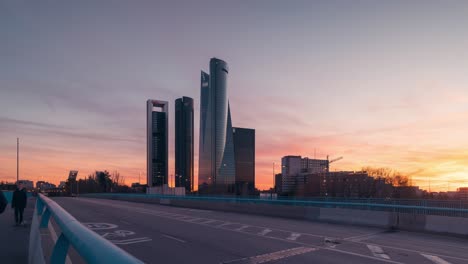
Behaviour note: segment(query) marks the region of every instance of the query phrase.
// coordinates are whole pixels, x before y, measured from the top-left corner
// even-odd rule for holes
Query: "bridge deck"
[[[382,229],[341,225],[232,213],[171,207],[167,206],[100,199],[80,198],[55,198],[56,202],[80,221],[87,224],[90,228],[136,257],[147,263],[332,263],[468,263],[468,244],[466,239],[410,232],[391,232]]]

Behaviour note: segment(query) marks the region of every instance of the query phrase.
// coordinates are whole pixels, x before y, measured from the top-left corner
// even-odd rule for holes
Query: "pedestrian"
[[[3,213],[6,208],[6,207],[8,203],[5,196],[4,195],[1,189],[0,191],[0,214]]]
[[[15,223],[17,226],[23,224],[23,213],[25,208],[27,204],[27,194],[25,189],[23,186],[22,182],[18,182],[17,187],[13,194],[12,203],[12,208],[14,208],[15,214]]]

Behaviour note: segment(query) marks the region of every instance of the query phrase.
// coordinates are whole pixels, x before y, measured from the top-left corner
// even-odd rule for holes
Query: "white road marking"
[[[225,222],[222,224],[214,226],[218,228],[221,227],[222,227],[233,224],[234,223],[227,222]]]
[[[152,241],[152,239],[147,237],[143,237],[139,238],[136,238],[124,240],[107,240],[117,245],[125,245],[138,243]]]
[[[120,238],[125,238],[126,236],[130,236],[135,234],[135,232],[126,230],[117,230],[113,232],[107,232],[103,234],[101,234],[101,236],[107,239],[117,238],[122,237]]]
[[[93,223],[89,222],[91,223],[81,223],[90,229],[93,230],[103,230],[117,228],[118,226],[114,224],[108,223]]]
[[[236,229],[233,230],[237,231],[243,231],[243,229],[245,229],[249,227],[248,225],[244,225]]]
[[[128,225],[132,225],[128,222],[123,220],[119,220],[120,222]]]
[[[375,257],[378,257],[386,259],[390,259],[390,257],[386,254],[384,252],[382,248],[378,246],[374,245],[367,245],[367,246],[371,252],[372,252]]]
[[[382,232],[376,232],[372,233],[361,235],[350,237],[345,238],[342,240],[356,242],[360,242],[366,240],[376,237],[378,234],[382,234]]]
[[[266,229],[262,230],[262,231],[257,234],[263,236],[264,236],[269,233],[273,231],[270,229]]]
[[[195,212],[201,212],[206,213],[210,213],[213,211],[208,210],[198,209],[189,209],[186,211]]]
[[[437,256],[432,255],[424,254],[421,253],[421,255],[428,259],[437,264],[450,264],[452,263],[448,262]]]
[[[189,221],[195,219],[193,217],[189,216],[183,216],[185,217],[176,218],[183,221]]]
[[[163,234],[162,236],[163,236],[170,239],[183,243],[186,243],[186,241],[175,237]]]
[[[378,231],[380,232],[376,232],[360,235],[349,237],[343,238],[343,240],[348,241],[361,241],[373,237],[378,234],[382,234],[382,231]]]
[[[55,230],[53,226],[52,225],[52,221],[51,223],[49,219],[49,221],[48,228],[51,235],[52,241],[53,239],[54,245],[57,241],[57,235]],[[68,253],[67,252],[66,259],[65,263],[68,264],[72,264],[72,262],[70,258],[69,257]]]
[[[202,224],[208,224],[216,222],[218,220],[211,220],[209,219],[207,220],[199,223]]]
[[[299,233],[291,233],[289,237],[286,239],[294,241],[298,239],[296,238],[298,238],[302,235]]]
[[[265,254],[256,256],[239,259],[223,262],[222,261],[223,264],[232,263],[243,263],[256,264],[269,262],[278,260],[297,255],[305,254],[306,253],[317,250],[316,248],[304,247],[300,247],[292,248],[275,252]]]
[[[189,220],[186,221],[189,222],[195,222],[199,220],[202,220],[202,218],[193,218]]]

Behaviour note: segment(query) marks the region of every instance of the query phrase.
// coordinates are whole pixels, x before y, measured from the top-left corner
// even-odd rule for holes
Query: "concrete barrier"
[[[425,231],[426,221],[427,215],[418,214],[400,213],[396,213],[397,218],[397,222],[395,226],[399,228],[399,229],[411,231]],[[446,218],[451,218],[449,217],[443,217]]]
[[[427,215],[425,220],[425,230],[432,232],[448,234],[456,234],[466,236],[468,236],[468,218],[452,217],[439,216],[431,215]]]
[[[344,223],[358,225],[362,225],[380,227],[387,228],[392,226],[392,212],[375,211],[361,210],[350,209],[336,208],[320,208],[319,220],[330,222],[340,223]]]

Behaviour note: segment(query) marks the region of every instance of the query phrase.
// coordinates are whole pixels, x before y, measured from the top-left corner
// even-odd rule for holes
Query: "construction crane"
[[[329,167],[330,163],[332,163],[340,160],[344,158],[342,156],[331,160],[329,160],[329,156],[327,155],[326,170],[327,174],[329,171]]]

